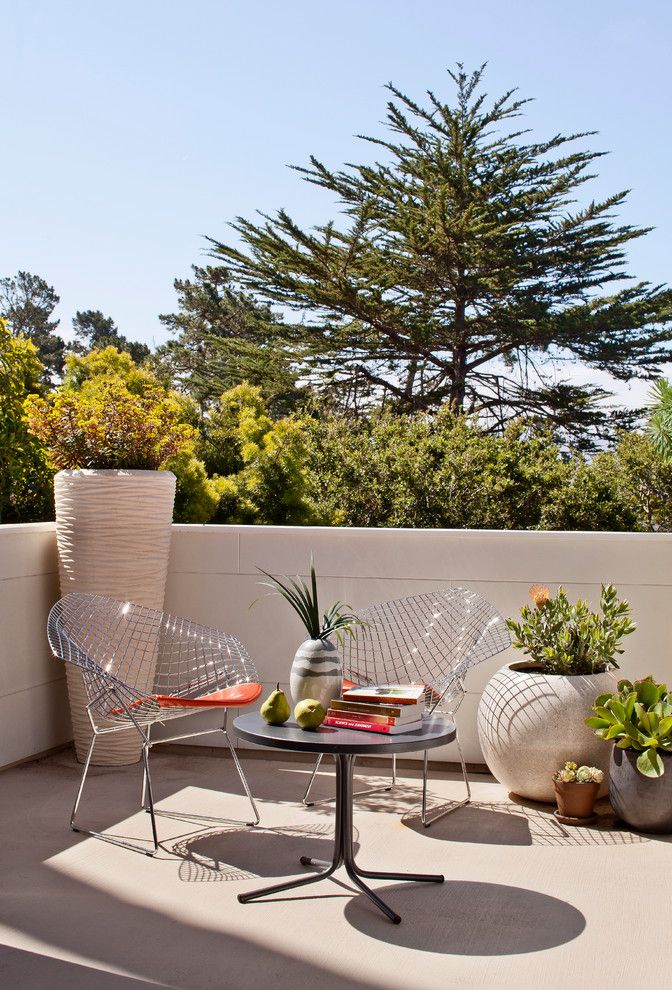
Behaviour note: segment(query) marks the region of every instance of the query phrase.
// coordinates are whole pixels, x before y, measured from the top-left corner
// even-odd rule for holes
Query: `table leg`
[[[239,902],[245,903],[270,895],[310,884],[329,877],[342,865],[353,883],[395,924],[401,923],[401,917],[364,883],[363,878],[442,883],[444,879],[443,875],[377,872],[360,869],[355,862],[353,847],[353,756],[339,753],[336,758],[336,798],[334,851],[331,863],[303,856],[300,860],[303,865],[326,867],[318,873],[247,893],[238,895]]]

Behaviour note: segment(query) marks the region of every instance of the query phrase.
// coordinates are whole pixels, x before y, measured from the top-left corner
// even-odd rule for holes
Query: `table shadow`
[[[563,900],[532,890],[499,884],[469,881],[448,881],[441,885],[409,884],[382,887],[376,883],[375,890],[403,918],[400,925],[391,925],[364,894],[355,897],[345,906],[345,915],[352,926],[369,936],[399,946],[434,953],[470,956],[492,956],[522,954],[541,951],[570,942],[584,931],[587,921],[580,911]]]

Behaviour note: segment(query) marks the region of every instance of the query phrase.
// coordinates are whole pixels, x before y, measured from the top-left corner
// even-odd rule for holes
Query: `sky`
[[[237,217],[284,208],[306,227],[336,215],[328,194],[307,184],[286,166],[305,163],[311,152],[330,166],[371,159],[375,151],[355,138],[356,133],[382,134],[388,81],[418,100],[428,88],[448,98],[454,90],[445,69],[460,61],[470,70],[488,62],[484,87],[493,97],[516,85],[523,97],[533,97],[525,121],[538,139],[556,132],[599,131],[585,145],[611,154],[599,161],[599,178],[585,188],[586,200],[631,189],[621,220],[656,229],[630,246],[630,273],[655,283],[671,281],[672,204],[669,192],[672,134],[669,124],[672,5],[658,0],[643,2],[567,0],[563,3],[489,0],[456,3],[451,0],[311,0],[218,0],[107,0],[0,0],[2,126],[0,278],[24,269],[45,277],[62,299],[56,315],[67,338],[75,311],[96,308],[113,317],[123,335],[155,345],[168,338],[157,314],[176,310],[173,278],[189,276],[190,265],[207,263],[205,235],[231,240],[226,224]],[[636,404],[645,392],[642,382],[619,390],[625,404]]]

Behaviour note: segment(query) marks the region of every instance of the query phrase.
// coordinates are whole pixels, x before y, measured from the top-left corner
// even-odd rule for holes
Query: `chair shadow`
[[[408,884],[376,889],[380,896],[402,916],[402,925],[392,925],[379,913],[364,894],[355,897],[345,906],[345,914],[352,926],[366,935],[397,946],[435,953],[470,956],[496,956],[522,954],[546,950],[569,942],[578,937],[586,928],[586,919],[580,911],[565,901],[536,891],[499,884],[471,881],[448,881],[441,885]]]
[[[254,829],[211,829],[183,836],[165,845],[170,854],[180,859],[179,878],[184,882],[226,882],[265,877],[286,877],[310,873],[312,868],[301,865],[299,857],[304,856],[331,862],[333,854],[333,831],[330,824],[321,822],[313,825],[265,828],[257,825]]]
[[[564,826],[553,816],[551,806],[532,802],[516,803],[500,803],[473,801],[469,805],[458,808],[425,829],[417,811],[402,817],[402,824],[424,836],[441,841],[462,842],[520,846],[544,845],[558,846],[626,845],[650,841],[649,837],[632,831],[616,819],[606,801],[598,809],[598,820],[590,826]],[[450,808],[449,803],[430,808],[430,815]]]

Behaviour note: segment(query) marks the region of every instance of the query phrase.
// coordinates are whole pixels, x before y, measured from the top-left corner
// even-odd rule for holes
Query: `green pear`
[[[283,724],[289,719],[291,712],[290,706],[284,692],[280,689],[279,682],[275,689],[263,703],[260,709],[260,713],[267,723],[278,726]]]
[[[320,702],[314,699],[304,699],[297,704],[294,710],[294,716],[297,723],[301,729],[314,731],[320,726],[326,716],[326,712]]]

